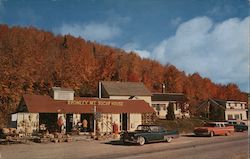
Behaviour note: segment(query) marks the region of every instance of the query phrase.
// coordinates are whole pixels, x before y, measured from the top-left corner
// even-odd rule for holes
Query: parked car
[[[229,126],[227,122],[209,122],[205,124],[204,127],[198,127],[194,129],[194,134],[197,136],[208,136],[212,137],[216,135],[226,135],[226,136],[230,135],[234,133],[234,126]]]
[[[229,125],[235,126],[234,127],[235,131],[238,132],[248,131],[248,126],[243,122],[232,121],[228,121]]]
[[[162,141],[171,142],[173,138],[175,138],[179,137],[179,135],[178,131],[174,130],[167,130],[162,127],[155,125],[139,125],[135,131],[133,132],[123,132],[121,135],[121,139],[123,142],[124,143],[133,143],[141,145],[143,145],[146,143]]]

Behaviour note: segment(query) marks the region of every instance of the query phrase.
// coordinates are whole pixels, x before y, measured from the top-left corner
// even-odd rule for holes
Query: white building
[[[189,105],[187,104],[185,95],[182,93],[153,93],[152,96],[152,106],[156,112],[158,117],[162,119],[166,119],[167,112],[167,108],[172,104],[173,104],[175,117],[178,118],[186,118],[190,117],[189,113],[188,108]]]
[[[101,93],[99,98],[119,99],[139,99],[143,100],[149,104],[151,107],[151,97],[152,93],[147,89],[143,83],[139,82],[128,82],[110,81],[102,81],[101,83],[100,81],[101,89],[102,90],[99,90]]]
[[[211,98],[206,101],[202,102],[198,108],[205,116],[206,117],[212,120],[224,120],[228,121],[229,120],[246,121],[247,119],[247,102],[238,101],[228,100],[220,100]]]
[[[120,100],[143,100],[149,104],[151,107],[151,92],[147,89],[143,83],[139,82],[129,82],[109,81],[103,81],[99,83],[99,98],[119,99]],[[152,124],[154,121],[155,114],[156,113],[153,112],[149,113],[145,113],[141,115],[140,114],[130,113],[122,113],[120,116],[120,123],[122,123],[120,129],[123,130],[134,130],[135,126],[131,125],[131,120],[137,120],[139,124],[140,123],[145,124]]]
[[[132,100],[124,99],[110,99],[90,98],[86,98],[74,97],[74,91],[71,89],[67,89],[55,87],[52,94],[53,98],[49,96],[37,95],[24,95],[18,107],[16,112],[12,114],[12,124],[16,127],[18,131],[22,132],[29,133],[35,132],[40,130],[41,125],[45,125],[47,129],[51,132],[58,130],[57,122],[60,117],[63,121],[63,132],[72,132],[85,118],[88,123],[87,132],[93,132],[95,127],[98,132],[103,134],[113,132],[113,124],[122,125],[127,125],[126,129],[120,129],[117,131],[126,130],[134,130],[138,125],[142,124],[142,114],[147,113],[153,113],[154,111],[146,101],[137,99]],[[125,121],[120,119],[127,117]],[[131,116],[126,116],[123,114],[128,114]],[[94,124],[96,120],[96,124]]]

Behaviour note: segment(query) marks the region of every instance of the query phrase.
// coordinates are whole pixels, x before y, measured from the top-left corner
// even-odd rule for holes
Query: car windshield
[[[150,130],[149,126],[139,125],[136,130],[139,131],[149,131]]]

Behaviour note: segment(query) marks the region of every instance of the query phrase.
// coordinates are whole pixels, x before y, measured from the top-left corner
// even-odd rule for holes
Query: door
[[[73,114],[66,114],[66,132],[71,132],[72,131],[73,123]]]
[[[150,126],[150,131],[151,129],[150,134],[150,140],[155,141],[162,140],[163,138],[163,134],[164,136],[163,132],[161,135],[160,130],[161,129],[157,126]]]
[[[120,115],[121,123],[121,130],[126,131],[128,130],[128,114],[127,113],[123,113]]]

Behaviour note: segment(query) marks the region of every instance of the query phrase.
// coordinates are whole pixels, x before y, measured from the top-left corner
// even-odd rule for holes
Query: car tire
[[[166,142],[170,143],[172,141],[172,137],[167,137],[166,140]]]
[[[214,132],[212,130],[210,133],[210,137],[213,137],[214,136]]]
[[[137,141],[140,146],[144,145],[146,141],[144,137],[141,136],[137,138]]]

